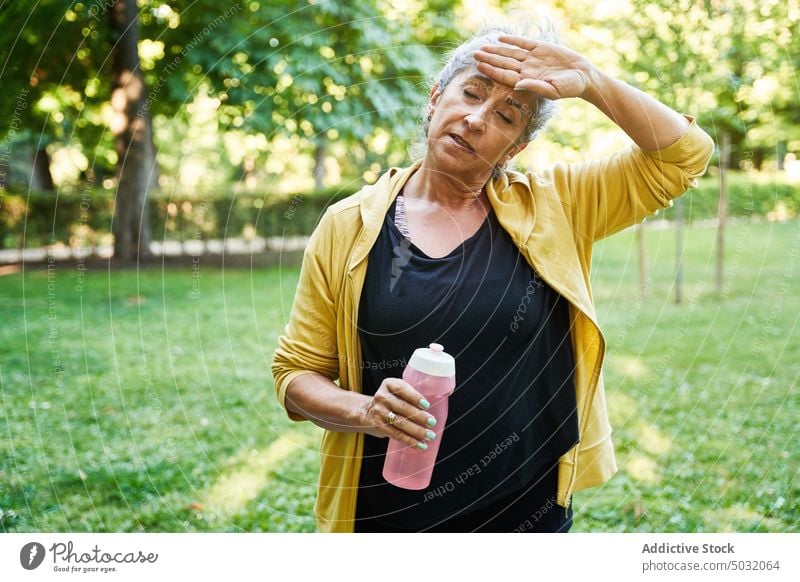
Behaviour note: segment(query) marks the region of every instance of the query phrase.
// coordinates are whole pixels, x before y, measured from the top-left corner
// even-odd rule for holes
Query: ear
[[[441,92],[439,88],[439,83],[437,82],[431,89],[430,94],[429,105],[429,109],[435,106],[438,101],[440,96],[441,96]]]

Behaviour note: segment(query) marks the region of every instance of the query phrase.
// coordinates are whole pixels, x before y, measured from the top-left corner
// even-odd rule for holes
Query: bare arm
[[[421,394],[400,378],[386,378],[373,397],[342,389],[322,374],[310,372],[296,377],[287,386],[285,404],[287,409],[304,417],[321,427],[335,432],[361,432],[378,437],[391,437],[410,445],[423,449],[428,447],[423,443],[436,437],[432,429],[435,424],[435,418],[424,411],[427,407]],[[393,424],[388,424],[386,418],[390,411],[397,415]]]
[[[293,378],[287,387],[285,403],[287,409],[306,418],[322,428],[339,432],[365,432],[372,434],[367,430],[363,419],[364,411],[372,399],[365,395],[342,389],[325,376],[314,371]]]
[[[642,149],[653,151],[663,149],[676,142],[689,129],[689,123],[686,118],[649,95],[607,74],[592,66],[589,74],[592,79],[581,98],[594,105],[613,121]]]

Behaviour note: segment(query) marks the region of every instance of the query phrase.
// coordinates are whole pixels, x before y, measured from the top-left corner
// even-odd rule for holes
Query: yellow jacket
[[[673,199],[685,192],[705,170],[714,147],[711,139],[689,116],[690,128],[674,145],[649,153],[634,145],[612,157],[580,164],[559,164],[541,173],[508,172],[485,187],[498,220],[529,263],[550,286],[570,302],[580,442],[559,460],[557,503],[566,508],[573,492],[605,483],[617,471],[601,372],[606,343],[596,318],[590,286],[591,255],[593,242],[641,221],[658,210],[670,207]],[[376,183],[329,207],[312,235],[305,251],[290,320],[279,339],[272,366],[278,401],[285,408],[285,389],[294,378],[310,371],[321,373],[346,390],[361,391],[361,350],[357,330],[359,298],[365,278],[369,251],[379,235],[386,213],[402,186],[422,161],[406,169],[389,169]],[[322,462],[315,510],[319,532],[353,532],[364,434],[325,431],[321,447]],[[291,420],[306,420],[287,411]]]

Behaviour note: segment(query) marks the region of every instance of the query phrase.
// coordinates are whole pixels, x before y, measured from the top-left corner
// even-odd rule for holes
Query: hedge
[[[737,172],[730,174],[728,186],[727,215],[737,217],[766,216],[770,212],[782,206],[789,217],[797,216],[800,212],[800,183],[786,180],[775,181],[772,175],[766,174]],[[719,196],[719,179],[712,177],[702,178],[697,188],[691,190],[684,195],[684,216],[687,221],[703,220],[716,217],[718,212]],[[674,206],[664,212],[664,218],[671,219],[675,217],[676,210]]]
[[[152,240],[205,240],[242,237],[248,235],[267,237],[303,235],[311,232],[327,206],[354,193],[354,189],[329,188],[324,190],[277,199],[260,193],[240,193],[222,192],[206,198],[186,197],[171,197],[153,192],[149,197],[150,228]],[[93,246],[112,231],[113,191],[97,189],[82,192],[50,193],[33,192],[28,196],[5,193],[0,200],[0,248],[18,248],[35,247],[60,243],[75,246]]]
[[[253,235],[265,237],[303,235],[310,234],[326,206],[354,193],[355,189],[328,188],[324,190],[278,198],[269,194],[221,192],[204,199],[189,196],[175,197],[156,192],[151,195],[149,208],[152,239],[181,241],[232,238]],[[27,248],[59,243],[75,246],[93,246],[110,233],[113,213],[113,191],[97,189],[82,192],[34,193],[27,195],[4,193],[0,196],[0,248],[21,248],[23,241]],[[730,180],[728,206],[728,216],[746,217],[764,215],[782,205],[790,217],[800,213],[800,183],[772,180],[769,174],[733,173]],[[699,186],[685,195],[684,216],[689,221],[716,217],[718,202],[718,181],[710,176],[702,179]],[[662,213],[665,218],[674,218],[675,207]]]

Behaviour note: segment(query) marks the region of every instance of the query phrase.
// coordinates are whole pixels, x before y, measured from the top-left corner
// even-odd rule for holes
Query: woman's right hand
[[[363,428],[362,432],[381,438],[390,437],[409,445],[424,449],[428,448],[426,442],[435,439],[435,432],[431,430],[437,421],[432,415],[426,412],[430,405],[419,392],[401,378],[385,378],[373,397],[369,397],[362,410],[361,415]],[[389,423],[390,413],[394,413],[393,423]]]

